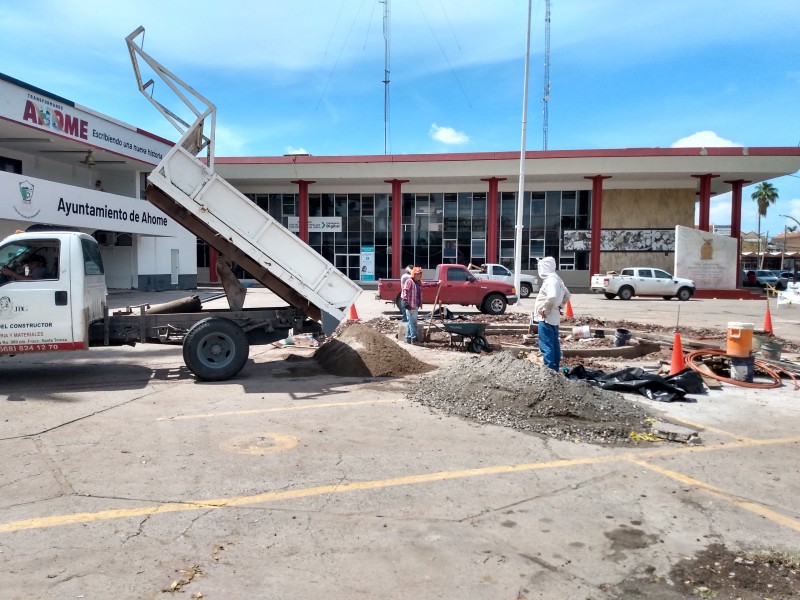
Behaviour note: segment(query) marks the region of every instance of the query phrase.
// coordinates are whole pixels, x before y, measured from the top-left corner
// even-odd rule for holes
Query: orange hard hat
[[[412,270],[412,276],[422,275],[423,269],[420,267],[414,267]]]

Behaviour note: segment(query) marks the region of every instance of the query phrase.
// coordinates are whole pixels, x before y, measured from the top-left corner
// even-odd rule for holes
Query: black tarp
[[[599,370],[586,369],[583,365],[579,365],[568,371],[567,376],[573,380],[584,380],[603,389],[625,392],[635,392],[653,400],[665,402],[679,401],[686,402],[697,402],[692,398],[686,397],[687,394],[705,393],[705,387],[699,374],[688,368],[678,373],[665,377],[648,373],[637,367],[632,367],[609,373]]]

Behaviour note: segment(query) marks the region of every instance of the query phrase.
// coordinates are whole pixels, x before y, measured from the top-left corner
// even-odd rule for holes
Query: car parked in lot
[[[765,287],[769,285],[773,287],[778,287],[779,280],[772,271],[766,270],[748,270],[743,281],[744,286],[759,287]]]
[[[775,270],[770,271],[775,275],[778,280],[777,289],[781,290],[785,290],[790,279],[789,276],[792,273],[785,271]]]

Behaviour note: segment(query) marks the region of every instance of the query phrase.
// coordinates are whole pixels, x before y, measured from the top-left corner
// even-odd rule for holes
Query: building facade
[[[429,275],[440,262],[476,263],[497,262],[533,273],[539,257],[554,256],[568,286],[588,286],[590,274],[639,264],[672,271],[675,258],[675,229],[677,225],[709,231],[710,197],[726,192],[733,193],[729,237],[740,238],[742,186],[796,172],[800,166],[800,147],[781,148],[710,148],[590,150],[527,152],[521,207],[517,202],[520,166],[518,152],[411,155],[348,156],[216,157],[214,166],[219,174],[350,277],[363,283],[399,275],[403,264],[421,265]],[[72,227],[92,234],[101,243],[109,287],[146,289],[195,288],[198,282],[214,281],[216,253],[143,199],[146,177],[173,144],[168,141],[0,73],[0,236],[35,226]]]

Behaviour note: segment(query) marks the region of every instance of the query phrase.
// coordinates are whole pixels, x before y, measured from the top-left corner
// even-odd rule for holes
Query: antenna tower
[[[550,96],[550,4],[550,0],[546,0],[545,25],[545,40],[544,73],[543,117],[543,150],[547,150],[548,146],[548,108]]]
[[[390,82],[390,0],[380,0],[384,5],[383,26],[383,30],[385,46],[384,87],[384,155],[388,154],[389,136],[389,119],[390,97],[390,90],[389,86]]]

